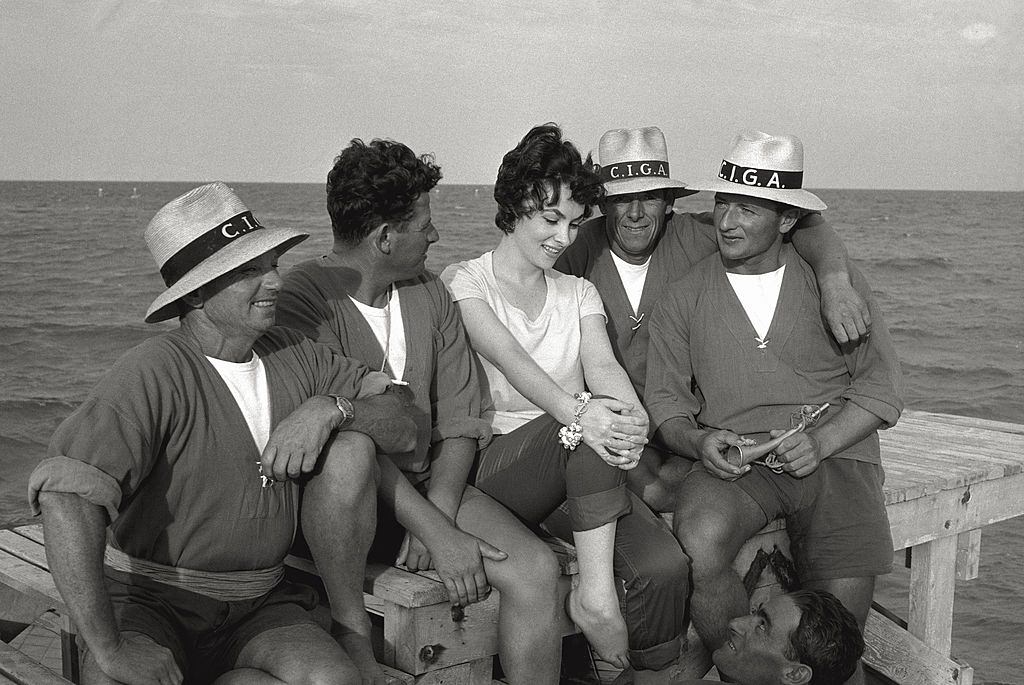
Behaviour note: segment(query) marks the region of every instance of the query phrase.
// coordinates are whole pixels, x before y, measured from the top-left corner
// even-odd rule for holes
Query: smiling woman
[[[602,658],[622,668],[633,665],[639,684],[678,657],[688,581],[686,556],[654,515],[625,489],[625,471],[635,466],[646,441],[648,419],[622,367],[616,362],[608,340],[601,298],[590,281],[553,271],[554,262],[576,238],[579,226],[602,196],[601,180],[554,124],[535,127],[503,158],[494,191],[499,207],[495,222],[504,234],[496,250],[452,266],[441,275],[460,308],[467,330],[487,378],[486,416],[496,436],[480,455],[475,484],[531,524],[541,524],[566,500],[569,520],[548,521],[548,528],[576,544],[581,580],[567,601],[568,612]],[[628,590],[621,604],[615,590],[618,581]]]

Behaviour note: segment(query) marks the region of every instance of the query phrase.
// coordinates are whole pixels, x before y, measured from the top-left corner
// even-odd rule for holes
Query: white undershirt
[[[611,252],[612,258],[633,311],[637,314],[650,262],[650,257],[642,264],[637,265],[627,262]]]
[[[207,358],[220,375],[230,390],[246,421],[259,452],[263,451],[269,439],[271,418],[269,389],[264,364],[254,351],[253,356],[249,362],[236,363],[210,357]]]
[[[389,288],[389,302],[382,308],[377,308],[362,303],[350,296],[351,300],[366,320],[385,354],[387,363],[390,367],[393,378],[401,380],[403,376],[406,363],[407,351],[399,294],[395,289]]]
[[[742,274],[727,272],[728,278],[750,321],[759,336],[760,341],[765,342],[773,319],[779,296],[784,273],[785,265],[776,270],[762,274]]]

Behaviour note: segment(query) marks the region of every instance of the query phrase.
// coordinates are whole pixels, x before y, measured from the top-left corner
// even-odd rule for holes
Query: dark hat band
[[[232,217],[214,228],[201,235],[170,257],[159,269],[166,286],[170,287],[196,266],[239,237],[263,227],[248,210]]]
[[[719,177],[729,182],[741,185],[780,189],[800,189],[802,184],[803,171],[781,171],[737,166],[727,160],[723,160]]]
[[[634,161],[622,162],[601,167],[599,172],[602,182],[630,179],[635,178],[654,177],[669,178],[669,162],[662,160],[638,160]]]

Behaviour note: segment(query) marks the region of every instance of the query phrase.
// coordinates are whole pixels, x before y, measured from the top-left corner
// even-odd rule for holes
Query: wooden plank
[[[44,570],[48,570],[48,564],[45,554],[45,546],[10,530],[0,530],[0,551],[4,551]]]
[[[41,523],[22,526],[16,527],[12,530],[22,536],[41,544],[45,544],[44,531]]]
[[[497,624],[499,593],[493,591],[487,599],[454,612],[447,603],[415,608],[408,608],[393,604],[385,608],[384,621],[385,661],[406,672],[417,675],[490,656],[498,652],[497,635]]]
[[[411,675],[385,665],[380,665],[381,670],[383,671],[388,685],[414,685],[415,681],[415,677]]]
[[[982,529],[975,529],[958,535],[956,565],[956,579],[963,581],[976,579],[979,575]]]
[[[18,557],[5,553],[0,553],[0,582],[49,608],[64,609],[64,604],[53,582],[52,576],[46,571]]]
[[[982,527],[986,525],[1024,514],[1024,473],[976,484],[968,488],[946,491],[927,498],[923,498],[886,506],[894,543],[894,549],[901,549],[923,543],[940,537],[957,534]]]
[[[492,659],[489,657],[471,662],[457,665],[434,671],[418,676],[414,681],[416,685],[491,685]]]
[[[368,564],[364,579],[363,591],[378,598],[406,607],[421,607],[448,601],[448,594],[443,584],[419,574],[383,564]],[[286,564],[301,571],[315,575],[319,575],[312,561],[288,554],[285,560]]]
[[[1013,423],[973,417],[910,410],[904,413],[923,420],[938,422],[948,426],[956,426],[964,428],[982,429],[988,431],[993,431],[1024,435],[1024,424]]]
[[[946,656],[950,655],[955,581],[954,572],[957,550],[957,537],[948,536],[914,547],[913,551],[910,584],[908,631],[931,648]]]
[[[19,685],[67,685],[71,682],[35,661],[20,651],[5,643],[0,642],[0,673]]]
[[[864,661],[880,673],[902,685],[971,685],[973,678],[973,668],[937,652],[873,608],[869,614],[865,628],[865,646]]]

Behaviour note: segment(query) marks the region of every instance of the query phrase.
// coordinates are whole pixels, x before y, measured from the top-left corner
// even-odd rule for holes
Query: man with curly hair
[[[280,322],[388,374],[408,390],[417,429],[416,449],[404,454],[378,455],[381,473],[377,511],[352,508],[348,526],[305,527],[304,533],[315,559],[347,569],[353,582],[328,587],[337,634],[369,631],[358,589],[368,552],[371,560],[404,565],[412,570],[435,569],[445,584],[452,604],[465,605],[486,599],[492,586],[502,594],[499,612],[499,653],[509,683],[557,683],[560,650],[558,582],[559,568],[552,552],[505,508],[466,482],[477,450],[491,439],[490,425],[481,418],[481,396],[477,370],[459,314],[443,284],[424,268],[428,248],[440,237],[431,220],[430,193],[442,175],[430,155],[418,156],[405,145],[388,140],[352,140],[336,159],[327,180],[327,203],[335,240],[330,254],[298,265],[287,276],[279,304]],[[357,663],[368,677],[379,678],[379,669],[368,650]]]

